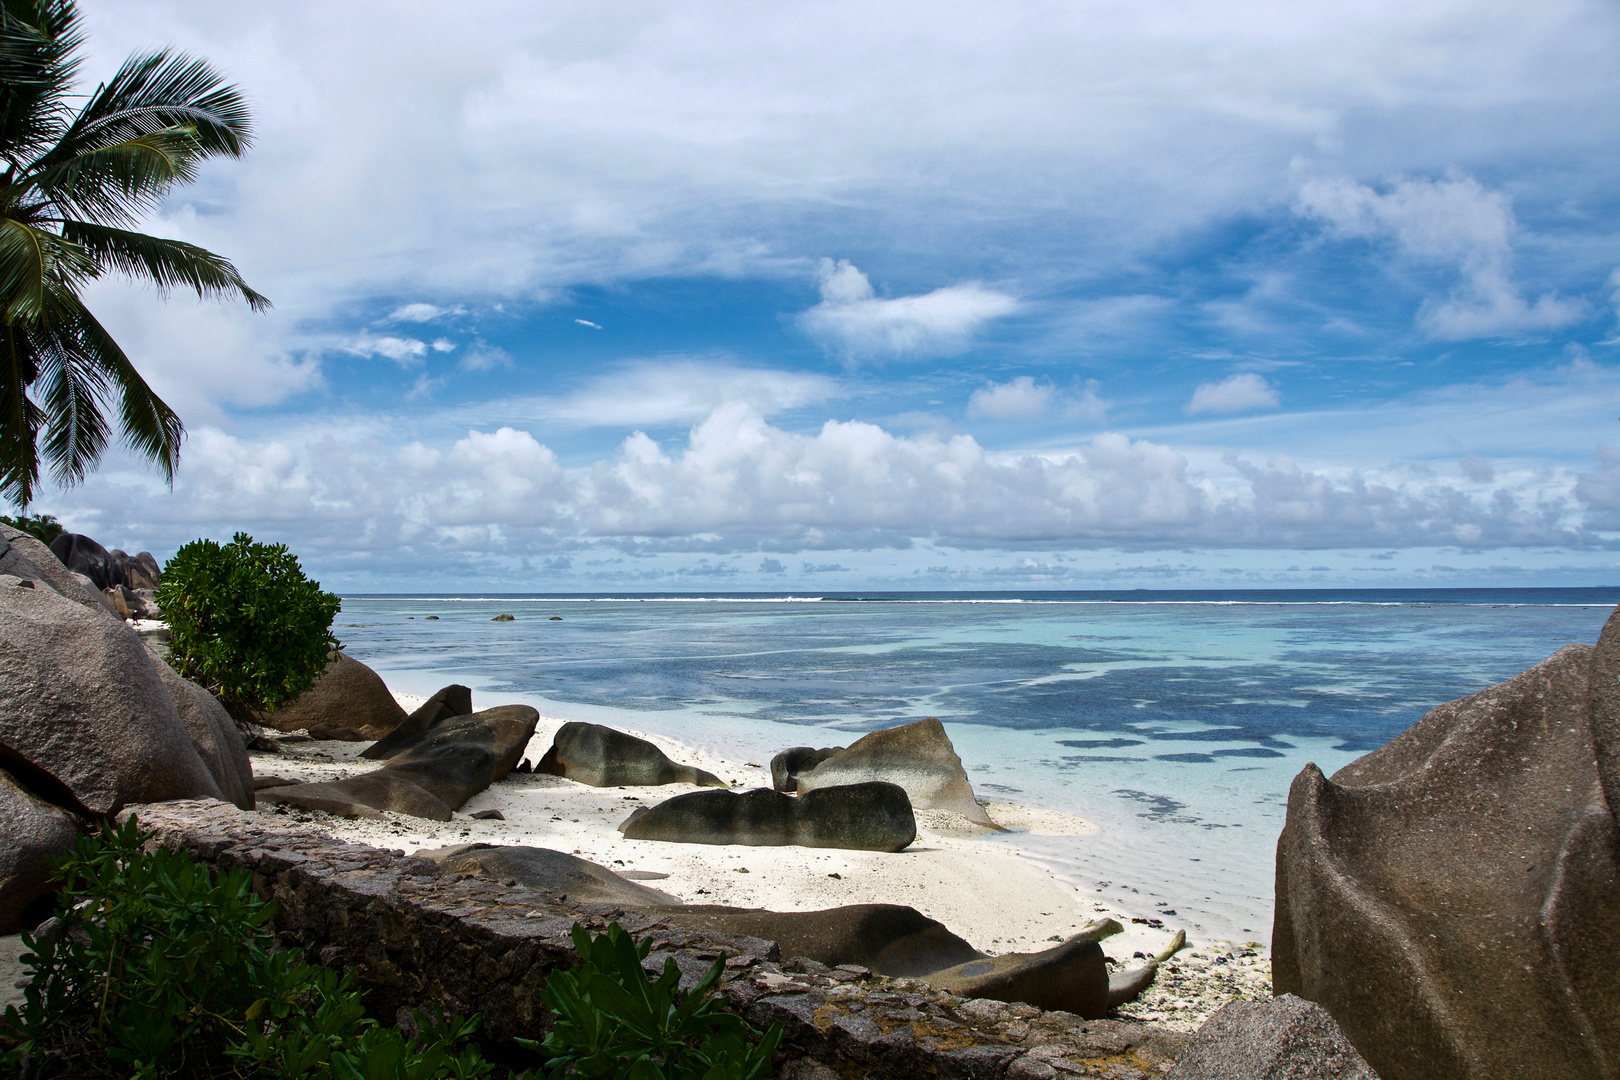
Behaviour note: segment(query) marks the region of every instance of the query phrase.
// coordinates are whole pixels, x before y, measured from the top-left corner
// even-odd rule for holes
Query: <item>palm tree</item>
[[[60,484],[75,484],[99,461],[111,429],[103,408],[116,399],[123,442],[158,465],[171,484],[184,431],[179,417],[148,387],[128,357],[79,299],[84,284],[111,270],[153,283],[161,294],[180,285],[204,297],[240,294],[255,311],[268,307],[268,300],[247,286],[230,261],[194,245],[145,235],[132,228],[177,184],[194,180],[200,160],[213,155],[240,156],[249,142],[249,117],[241,95],[204,62],[165,50],[131,57],[74,112],[65,101],[79,66],[80,17],[73,0],[0,0],[0,280],[0,494],[26,508],[38,482],[42,456]]]

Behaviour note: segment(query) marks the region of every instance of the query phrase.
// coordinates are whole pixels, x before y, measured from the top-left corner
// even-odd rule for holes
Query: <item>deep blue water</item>
[[[1066,809],[1104,825],[1104,837],[1086,843],[1026,840],[1024,849],[1069,877],[1131,901],[1120,889],[1171,897],[1212,933],[1260,935],[1255,923],[1269,918],[1269,861],[1290,781],[1308,759],[1331,771],[1398,734],[1431,707],[1511,677],[1570,642],[1593,642],[1620,595],[1617,589],[1245,591],[1071,593],[709,594],[346,597],[335,630],[349,652],[379,670],[395,689],[426,694],[453,680],[474,686],[479,704],[527,700],[549,715],[614,723],[759,761],[786,745],[843,743],[863,732],[932,715],[944,721],[981,795]],[[1206,878],[1174,872],[1192,846],[1237,881],[1224,897]]]

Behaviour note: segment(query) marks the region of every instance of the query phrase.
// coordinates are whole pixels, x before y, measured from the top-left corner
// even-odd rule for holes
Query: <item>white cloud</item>
[[[448,308],[422,302],[414,302],[397,307],[386,317],[386,321],[424,323],[436,320],[448,315],[464,314],[464,309],[460,307]]]
[[[393,336],[375,336],[363,333],[343,346],[344,351],[363,357],[384,357],[403,367],[413,367],[421,364],[428,350],[427,344],[418,339]]]
[[[1336,234],[1348,237],[1393,238],[1403,253],[1416,260],[1454,265],[1462,280],[1447,299],[1426,301],[1418,315],[1419,326],[1433,337],[1453,340],[1557,329],[1579,320],[1585,313],[1584,304],[1547,294],[1527,303],[1511,277],[1512,243],[1517,227],[1510,201],[1504,193],[1487,189],[1471,177],[1435,181],[1403,179],[1393,184],[1386,194],[1347,179],[1307,181],[1300,189],[1300,211],[1326,221]]]
[[[457,347],[455,343],[446,338],[439,338],[431,343],[431,347],[434,351],[442,353],[453,351]]]
[[[1201,384],[1195,390],[1184,411],[1191,415],[1206,413],[1227,414],[1279,407],[1279,397],[1276,390],[1259,374],[1248,372],[1233,375],[1223,380]]]
[[[603,329],[599,324],[582,318],[577,318],[573,321],[579,325],[592,329],[600,330]]]
[[[579,390],[564,397],[531,399],[517,403],[516,411],[545,419],[583,426],[651,427],[699,421],[726,403],[741,403],[763,416],[831,400],[842,394],[834,380],[814,374],[738,366],[728,361],[685,357],[670,357],[630,362],[594,380]]]
[[[1016,298],[974,283],[941,288],[925,294],[886,299],[877,297],[867,277],[847,260],[822,259],[820,265],[821,303],[798,316],[801,327],[830,347],[851,355],[905,356],[946,354],[964,349],[975,332],[988,321],[1012,314],[1019,306]]]
[[[1031,376],[1019,376],[1008,382],[999,384],[992,381],[970,395],[967,410],[968,417],[996,419],[1021,419],[1042,417],[1048,412],[1057,392],[1051,384],[1036,384]]]
[[[490,344],[479,338],[464,352],[460,365],[463,370],[476,371],[487,371],[498,367],[511,368],[514,363],[509,353],[503,348]]]

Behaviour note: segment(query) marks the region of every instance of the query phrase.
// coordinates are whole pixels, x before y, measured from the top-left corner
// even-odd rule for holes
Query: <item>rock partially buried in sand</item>
[[[675,763],[650,742],[602,725],[569,721],[555,733],[553,744],[535,768],[535,772],[556,775],[592,786],[649,786],[679,783],[710,787],[728,787],[725,782],[707,771]]]
[[[579,902],[642,908],[681,905],[679,898],[626,879],[595,863],[557,851],[537,846],[469,844],[442,849],[421,850],[414,854],[437,861],[441,874],[458,873],[500,879],[511,879],[523,886]]]
[[[385,810],[442,821],[451,820],[451,812],[512,770],[538,722],[538,712],[527,705],[507,705],[444,721],[405,745],[379,769],[333,782],[262,789],[255,793],[259,802],[281,802],[349,816],[375,816],[376,811]]]
[[[380,738],[393,730],[407,716],[381,678],[367,666],[337,650],[312,687],[292,702],[262,717],[261,721],[266,727],[285,732],[307,729],[314,736],[359,741]]]
[[[387,735],[360,753],[360,757],[372,760],[387,760],[419,736],[444,720],[473,714],[471,688],[458,684],[451,684],[437,692],[402,721]]]
[[[626,838],[726,845],[831,847],[895,852],[903,849],[916,839],[916,824],[910,803],[901,787],[883,781],[820,790],[795,797],[761,787],[741,794],[728,791],[694,792],[672,798],[654,807],[639,809],[618,827]]]
[[[939,719],[928,718],[899,727],[870,733],[796,778],[798,791],[802,793],[821,788],[853,784],[865,781],[887,781],[903,787],[915,808],[954,811],[981,825],[1000,830],[977,802],[963,767]]]
[[[827,747],[818,749],[810,747],[793,747],[779,753],[772,758],[769,766],[774,790],[795,793],[799,774],[809,771],[845,748],[841,747]]]
[[[1273,986],[1324,1005],[1368,1063],[1387,1080],[1504,1077],[1620,1077],[1620,832],[1604,793],[1594,734],[1609,686],[1590,687],[1611,675],[1617,623],[1612,619],[1598,648],[1572,644],[1516,678],[1431,710],[1402,735],[1327,778],[1310,764],[1293,781],[1277,853]]]

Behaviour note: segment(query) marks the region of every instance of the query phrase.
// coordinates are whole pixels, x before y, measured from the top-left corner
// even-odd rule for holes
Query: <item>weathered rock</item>
[[[848,785],[868,781],[886,781],[903,787],[915,808],[947,810],[962,814],[977,823],[999,829],[977,802],[963,767],[941,723],[933,717],[907,725],[870,733],[812,769],[797,776],[797,788],[801,793],[820,788]]]
[[[853,964],[890,977],[920,977],[986,956],[942,924],[909,906],[886,904],[859,904],[806,912],[778,912],[713,905],[687,905],[660,913],[664,920],[691,930],[746,936],[778,942],[783,958],[803,956],[833,967]]]
[[[1027,1003],[1044,1009],[1068,1011],[1087,1018],[1105,1017],[1116,1006],[1134,1000],[1153,980],[1157,965],[1150,963],[1110,977],[1101,945],[1092,937],[1082,933],[1053,948],[1034,953],[1012,953],[983,957],[942,970],[918,976],[932,985],[961,996]]]
[[[508,705],[446,720],[411,741],[378,769],[333,782],[260,789],[254,794],[261,803],[280,802],[347,816],[371,816],[383,810],[444,821],[471,797],[511,772],[538,723],[538,713],[530,706]]]
[[[129,590],[122,585],[105,587],[101,590],[112,610],[121,618],[126,619],[132,617]]]
[[[457,684],[452,684],[441,689],[404,719],[388,734],[359,754],[364,758],[375,760],[386,760],[412,740],[442,721],[453,717],[469,715],[473,712],[470,688]]]
[[[0,573],[29,580],[40,581],[64,597],[96,611],[109,611],[99,589],[75,576],[61,563],[47,546],[34,537],[12,527],[0,524]]]
[[[1206,1020],[1168,1075],[1171,1080],[1379,1080],[1325,1008],[1289,993],[1268,1001],[1231,1001]]]
[[[52,874],[45,858],[72,848],[79,834],[73,817],[62,808],[31,793],[8,772],[0,768],[0,913],[0,934],[12,934],[38,921],[28,919],[30,905],[53,894]]]
[[[142,551],[132,557],[126,557],[123,566],[125,582],[130,589],[137,591],[157,589],[161,582],[161,575],[157,562],[150,552]]]
[[[459,873],[513,881],[527,888],[569,898],[580,903],[599,903],[625,907],[656,908],[678,906],[682,903],[677,897],[625,879],[600,865],[568,854],[540,847],[469,844],[442,849],[417,851],[416,856],[434,859],[442,873]]]
[[[110,553],[98,543],[88,536],[63,531],[51,543],[48,548],[69,571],[83,574],[90,578],[97,590],[102,590],[111,585],[121,583],[121,573],[116,576],[120,579],[115,581]]]
[[[618,827],[627,838],[693,843],[774,846],[790,845],[889,851],[901,851],[916,838],[915,818],[905,792],[895,784],[870,782],[808,792],[795,798],[784,793],[762,788],[740,793],[728,791],[699,791],[677,796],[653,807],[639,809]]]
[[[1330,782],[1311,764],[1292,782],[1285,827],[1278,842],[1273,962],[1274,988],[1323,1004],[1371,1066],[1385,1079],[1620,1077],[1620,846],[1614,816],[1604,798],[1589,715],[1593,648],[1571,645],[1515,679],[1434,709],[1389,744],[1338,771]]]
[[[602,725],[569,721],[555,733],[553,744],[535,768],[536,772],[557,775],[592,786],[644,786],[683,783],[701,786],[726,787],[726,783],[707,771],[675,763],[652,743]]]
[[[203,687],[181,676],[162,660],[154,660],[154,666],[196,750],[218,785],[225,800],[245,810],[254,810],[254,778],[244,739],[239,729],[215,696]]]
[[[1608,807],[1620,818],[1620,607],[1607,620],[1601,633],[1592,661],[1589,682],[1588,710],[1599,777]]]
[[[130,802],[202,797],[221,798],[222,792],[199,755],[141,639],[124,624],[37,584],[24,587],[20,578],[0,576],[0,742],[61,781],[90,813],[107,814]]]
[[[262,717],[264,725],[280,731],[331,729],[326,734],[342,729],[360,733],[363,739],[377,739],[391,731],[407,716],[380,677],[367,666],[340,651],[332,653],[332,660],[313,686],[294,701]]]
[[[793,792],[797,791],[797,778],[799,774],[809,771],[832,756],[842,751],[844,747],[827,747],[818,749],[809,747],[794,747],[774,755],[770,763],[773,788],[778,791]]]

